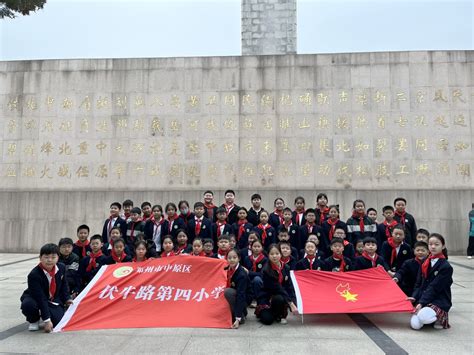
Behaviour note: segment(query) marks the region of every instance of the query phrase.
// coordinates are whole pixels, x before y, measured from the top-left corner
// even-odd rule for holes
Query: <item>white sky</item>
[[[167,57],[186,56],[215,56],[240,55],[240,0],[175,0],[99,0],[48,0],[43,10],[29,16],[0,20],[0,60],[71,58]],[[359,52],[373,51],[474,49],[473,0],[364,0],[299,0],[297,4],[298,12],[298,53]]]

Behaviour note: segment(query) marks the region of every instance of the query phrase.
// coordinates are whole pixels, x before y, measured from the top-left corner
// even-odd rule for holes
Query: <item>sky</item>
[[[80,58],[113,58],[207,56],[237,56],[241,54],[240,43],[240,14],[241,0],[81,0],[48,0],[43,10],[13,19],[0,20],[0,60],[57,59]],[[474,0],[297,0],[297,52],[301,54],[386,51],[425,50],[474,50]]]

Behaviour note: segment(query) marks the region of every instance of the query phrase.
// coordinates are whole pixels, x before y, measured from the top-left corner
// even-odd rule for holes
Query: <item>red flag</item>
[[[54,328],[54,332],[93,329],[160,327],[190,327],[231,328],[231,315],[230,308],[224,297],[227,275],[224,269],[228,262],[217,259],[181,255],[160,259],[152,259],[138,263],[121,263],[102,267],[86,289],[75,299],[73,304],[66,312],[60,323]]]
[[[291,275],[296,293],[298,310],[300,314],[324,313],[373,313],[396,312],[410,312],[414,309],[410,302],[406,300],[406,296],[383,268],[377,267],[364,270],[343,273],[307,270],[303,271],[292,271]]]

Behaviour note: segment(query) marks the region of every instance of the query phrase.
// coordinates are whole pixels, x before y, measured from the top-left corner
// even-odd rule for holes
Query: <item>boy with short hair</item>
[[[110,218],[106,219],[103,226],[102,235],[102,240],[104,244],[110,242],[110,232],[112,228],[117,227],[121,229],[122,235],[125,235],[127,226],[126,221],[120,217],[121,204],[118,202],[113,202],[110,206]]]
[[[367,237],[363,239],[364,249],[362,256],[356,257],[354,265],[354,270],[362,270],[377,267],[382,267],[386,270],[388,270],[388,267],[382,257],[381,257],[376,253],[377,249],[377,240],[372,237]]]
[[[389,267],[391,276],[393,276],[393,273],[399,270],[403,263],[407,260],[412,258],[412,249],[408,244],[404,242],[405,238],[405,228],[400,224],[396,225],[392,232],[392,236],[385,241],[382,246],[381,255]]]
[[[291,246],[297,250],[299,250],[295,247],[298,245],[299,237],[299,226],[293,222],[293,213],[290,208],[287,207],[283,209],[283,222],[277,229],[277,233],[281,232],[279,231],[286,230],[289,236],[289,242],[293,245]],[[296,255],[295,258],[297,257]]]
[[[368,218],[370,218],[373,222],[373,223],[377,224],[377,217],[378,213],[376,209],[371,207],[367,209],[367,214]]]
[[[230,236],[228,235],[222,235],[217,242],[218,248],[217,252],[215,256],[219,259],[226,259],[227,254],[230,250]]]
[[[258,225],[260,222],[260,214],[263,209],[261,205],[261,203],[262,199],[260,194],[256,193],[251,196],[251,201],[252,207],[248,210],[248,214],[247,218],[249,223],[251,223],[254,227]]]
[[[73,251],[73,242],[71,238],[61,238],[58,244],[59,248],[59,262],[64,264],[66,268],[66,278],[68,283],[69,291],[74,299],[80,291],[80,280],[78,272],[80,259]]]
[[[209,190],[208,190],[204,192],[203,197],[204,202],[205,210],[204,216],[210,220],[211,220],[211,222],[215,223],[217,219],[216,213],[218,208],[214,203],[213,201],[214,195],[213,191]]]
[[[277,235],[278,244],[283,241],[286,242],[290,243],[291,238],[287,229],[281,228],[280,229]],[[295,247],[291,246],[291,255],[295,258],[293,259],[298,260],[298,251]]]
[[[347,240],[347,236],[345,231],[344,228],[341,228],[337,227],[334,232],[334,236],[343,240],[344,248],[343,255],[348,258],[352,261],[355,259],[355,250],[353,244],[351,243]],[[330,250],[325,251],[329,254],[331,254]]]
[[[72,298],[70,294],[66,278],[66,269],[63,263],[58,263],[59,255],[59,249],[57,245],[50,243],[42,246],[40,250],[40,263],[32,269],[28,276],[28,287],[23,293],[20,299],[22,312],[26,317],[29,324],[28,330],[33,331],[39,330],[39,321],[40,317],[43,319],[45,332],[51,332],[54,326],[58,324],[64,314],[64,307],[72,304]]]
[[[240,207],[235,204],[235,193],[234,191],[229,189],[225,191],[225,202],[220,206],[225,208],[227,213],[227,222],[231,225],[237,222],[237,217],[238,211]]]
[[[428,230],[421,228],[417,230],[416,237],[416,241],[422,241],[428,244],[429,236],[430,234]]]
[[[246,247],[248,243],[248,236],[252,229],[253,229],[253,225],[247,220],[248,214],[248,210],[244,207],[240,207],[238,213],[238,218],[237,222],[232,225],[236,239],[238,249],[242,249]]]
[[[186,228],[187,233],[188,237],[188,243],[192,244],[195,238],[206,239],[213,239],[212,230],[212,225],[210,220],[204,217],[205,207],[202,202],[196,202],[194,205],[194,214],[193,218],[189,219]]]
[[[305,217],[306,223],[299,228],[299,241],[297,246],[295,246],[298,250],[303,249],[310,234],[316,234],[321,242],[321,236],[323,235],[323,231],[322,227],[316,224],[316,211],[311,208],[306,210]]]
[[[141,204],[141,212],[143,213],[142,220],[144,223],[149,220],[152,216],[152,206],[150,202],[146,201]]]
[[[400,287],[405,294],[410,297],[413,293],[415,285],[421,266],[428,256],[429,252],[428,244],[422,241],[417,241],[414,246],[414,258],[405,261],[395,274],[393,280],[397,282]]]
[[[107,256],[103,254],[102,249],[103,244],[101,238],[100,234],[96,234],[91,237],[90,242],[91,252],[80,262],[79,271],[79,275],[81,279],[82,286],[85,287],[92,279],[98,271],[102,265],[105,265]]]
[[[216,219],[217,217],[216,223],[212,223],[212,235],[216,243],[222,235],[226,235],[233,234],[234,232],[232,225],[228,224],[226,220],[227,218],[227,213],[225,208],[221,207],[219,207],[216,211]]]
[[[388,205],[384,206],[382,210],[384,218],[385,218],[383,222],[377,225],[377,239],[378,249],[380,249],[384,241],[391,237],[393,228],[399,223],[394,219],[394,208]]]
[[[405,241],[410,247],[414,245],[417,228],[415,219],[412,215],[406,212],[406,206],[407,202],[405,198],[398,197],[394,200],[395,214],[394,219],[403,226],[405,227],[406,233],[405,237]]]
[[[133,201],[129,199],[127,199],[122,203],[123,209],[123,220],[124,218],[126,222],[129,222],[129,220],[128,220],[130,216],[131,210],[134,206]]]
[[[215,257],[215,255],[213,251],[214,249],[214,244],[212,239],[203,239],[203,250],[205,254],[206,257]]]
[[[81,261],[91,250],[89,243],[90,243],[88,239],[90,231],[89,227],[87,225],[83,224],[84,225],[80,225],[77,229],[77,236],[78,240],[74,243],[73,248],[73,253],[75,253],[79,258]]]
[[[141,214],[141,209],[135,206],[131,211],[130,217],[130,221],[127,225],[126,230],[125,240],[130,252],[134,253],[134,244],[137,240],[137,235],[144,232],[145,226],[145,222],[142,221]]]
[[[346,272],[352,270],[352,264],[351,260],[343,255],[344,247],[344,240],[335,236],[331,241],[330,246],[333,255],[325,259],[322,263],[322,270],[326,271],[339,272]]]

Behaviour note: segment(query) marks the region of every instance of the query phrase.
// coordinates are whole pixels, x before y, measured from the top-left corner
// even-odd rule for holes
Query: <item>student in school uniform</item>
[[[394,208],[388,205],[383,207],[382,212],[383,212],[384,220],[382,223],[377,225],[377,241],[378,249],[380,250],[382,245],[384,241],[391,237],[393,228],[399,223],[394,219]]]
[[[232,225],[235,236],[236,234],[237,247],[239,250],[245,248],[248,244],[248,236],[253,228],[253,224],[249,223],[247,218],[248,214],[246,207],[240,207],[238,213],[238,218],[237,222]]]
[[[356,259],[357,257],[362,256],[362,255],[364,251],[364,247],[363,240],[358,240],[355,244],[355,249],[354,247],[355,254]]]
[[[244,262],[246,257],[250,257],[248,256],[252,255],[252,249],[251,247],[254,241],[259,239],[257,232],[253,231],[251,231],[248,235],[248,239],[247,244],[244,248],[240,249],[240,253],[242,260],[242,262]]]
[[[305,217],[306,221],[305,225],[301,226],[299,230],[299,242],[297,246],[295,246],[298,250],[303,249],[310,234],[314,234],[317,235],[320,241],[324,232],[323,231],[322,227],[316,224],[316,211],[310,208],[306,210]]]
[[[226,259],[227,255],[230,250],[230,236],[228,235],[222,235],[219,239],[217,243],[218,248],[215,257],[219,259]]]
[[[413,293],[418,274],[423,263],[428,256],[429,252],[428,244],[422,241],[417,241],[414,246],[414,258],[405,261],[395,274],[393,278],[397,283],[402,290],[407,296],[411,296]]]
[[[289,266],[290,270],[295,270],[296,266],[297,260],[292,254],[292,249],[291,245],[288,241],[282,240],[280,240],[278,244],[282,254],[281,262],[284,264]]]
[[[141,218],[144,223],[146,223],[151,217],[152,219],[152,207],[151,203],[146,201],[141,204],[141,208],[142,216]]]
[[[102,249],[102,244],[103,246],[101,235],[97,234],[90,237],[90,243],[91,251],[86,257],[81,260],[79,267],[79,274],[81,281],[82,287],[85,287],[91,281],[102,265],[106,265],[107,256],[103,254]]]
[[[348,258],[353,262],[355,258],[355,252],[354,245],[347,240],[345,230],[342,228],[336,228],[334,235],[334,237],[339,238],[343,240],[344,248],[343,255]],[[329,256],[331,253],[331,249],[325,251]]]
[[[269,216],[269,223],[276,231],[280,225],[283,224],[284,220],[283,215],[283,210],[285,207],[285,203],[283,199],[284,198],[279,197],[274,200],[274,210]]]
[[[289,238],[290,243],[292,243],[295,250],[299,250],[297,248],[299,241],[299,233],[300,227],[293,222],[292,217],[292,212],[290,208],[287,207],[283,209],[283,222],[277,229],[277,235],[279,234],[281,230],[285,230],[288,232]],[[294,256],[297,257],[297,255]]]
[[[281,228],[278,233],[277,236],[277,243],[284,242],[282,241],[290,243],[291,242],[291,238],[290,237],[289,232],[287,229]],[[299,255],[298,252],[298,250],[294,247],[291,246],[291,253],[293,257],[297,260]]]
[[[81,286],[79,274],[79,264],[80,260],[78,256],[73,252],[73,242],[71,238],[61,238],[58,244],[60,253],[59,256],[59,262],[65,265],[66,269],[66,278],[68,283],[68,287],[71,294],[74,299],[79,293],[81,289]]]
[[[367,217],[372,220],[373,223],[376,224],[377,224],[377,219],[378,213],[376,209],[372,207],[371,207],[367,209]]]
[[[203,202],[205,207],[205,211],[204,216],[209,219],[213,223],[215,223],[217,219],[217,214],[216,216],[217,208],[218,208],[214,203],[213,198],[214,200],[214,195],[213,191],[209,190],[208,190],[204,192],[203,197]]]
[[[301,196],[297,196],[294,201],[294,205],[295,209],[292,212],[292,219],[294,224],[299,227],[305,224],[306,223],[305,214],[305,199]]]
[[[39,264],[31,270],[28,276],[27,283],[27,288],[23,293],[20,299],[22,312],[29,324],[28,330],[33,331],[39,330],[39,324],[40,316],[44,323],[44,332],[51,332],[64,315],[64,308],[73,303],[69,290],[66,277],[66,270],[64,264],[58,263],[59,255],[59,249],[57,245],[50,243],[42,246],[40,250]]]
[[[257,318],[265,325],[269,325],[276,321],[282,324],[287,324],[288,307],[295,314],[297,314],[295,291],[290,276],[290,267],[281,262],[281,252],[277,245],[274,244],[269,247],[269,261],[263,268],[262,274],[263,282],[263,286],[258,297],[258,305],[256,311]]]
[[[162,238],[163,236],[168,234],[169,230],[168,221],[164,218],[163,213],[163,209],[161,205],[154,205],[152,208],[152,217],[145,223],[144,232],[146,240],[152,241],[158,254],[161,252]]]
[[[110,232],[112,228],[116,227],[120,228],[123,236],[126,234],[126,221],[119,216],[121,208],[121,204],[118,202],[113,202],[110,206],[110,216],[104,223],[102,233],[102,240],[104,244],[110,242]]]
[[[228,224],[226,220],[227,218],[227,213],[225,209],[226,208],[219,207],[216,211],[217,222],[212,224],[212,230],[211,234],[213,237],[215,243],[218,243],[217,242],[222,235],[229,235],[234,233],[234,229],[232,225]]]
[[[253,230],[258,233],[259,238],[262,242],[265,250],[268,250],[268,247],[276,241],[276,231],[268,222],[269,215],[267,211],[263,210],[260,214],[260,222]]]
[[[322,264],[322,270],[326,271],[339,272],[345,272],[353,270],[352,261],[348,258],[343,255],[344,247],[344,240],[338,237],[334,237],[331,242],[330,247],[331,247],[332,255],[324,260]]]
[[[251,293],[248,272],[240,263],[240,255],[237,249],[231,249],[227,255],[228,266],[226,267],[227,273],[227,279],[226,288],[224,292],[224,295],[230,306],[232,315],[232,328],[237,329],[240,325],[245,323],[245,319],[247,315],[247,306],[251,303],[250,295]]]
[[[317,259],[322,261],[324,260],[326,256],[326,252],[322,250],[319,246],[320,245],[318,236],[314,234],[309,235],[307,242],[308,241],[309,241],[313,242],[316,246],[315,255]],[[299,255],[298,260],[302,259],[306,257],[306,252],[305,248],[304,248],[299,251],[298,257]]]
[[[407,202],[405,198],[398,197],[394,200],[395,214],[394,219],[400,224],[404,225],[406,232],[406,236],[405,241],[410,247],[414,245],[417,228],[416,222],[414,216],[406,212],[406,206]]]
[[[130,251],[133,251],[132,254],[134,255],[134,245],[137,240],[137,235],[144,232],[145,224],[142,220],[141,215],[142,212],[140,208],[134,207],[131,211],[130,217],[130,221],[127,225],[127,228],[125,236],[125,240],[128,247]]]
[[[382,246],[381,255],[389,267],[389,268],[392,273],[391,275],[393,278],[394,274],[393,273],[399,270],[405,261],[411,259],[413,256],[411,247],[406,243],[404,242],[405,236],[405,228],[400,224],[399,224],[393,228],[392,232],[392,236],[385,241]]]
[[[320,193],[317,195],[316,202],[316,206],[315,210],[316,216],[316,224],[320,226],[326,221],[329,216],[328,198],[326,194],[324,193]]]
[[[210,257],[214,258],[215,257],[214,248],[214,243],[212,239],[203,239],[203,250],[206,257]],[[193,240],[193,244],[194,246],[194,242]]]
[[[180,212],[179,217],[183,220],[186,227],[187,227],[188,222],[194,218],[194,213],[191,212],[189,202],[185,200],[181,200],[180,202],[179,200],[178,207]]]
[[[194,205],[194,211],[193,218],[188,221],[186,229],[186,233],[191,244],[194,238],[206,239],[208,238],[213,239],[212,230],[212,225],[210,220],[204,217],[204,212],[205,208],[203,202],[196,202]]]
[[[171,235],[167,235],[163,237],[161,252],[160,256],[161,258],[168,257],[176,256],[175,251],[174,253],[175,246],[174,239]]]
[[[192,246],[192,250],[191,255],[194,256],[200,256],[205,257],[207,256],[203,246],[203,240],[196,238],[193,242]],[[211,251],[212,253],[212,249],[211,247]]]
[[[307,241],[305,247],[305,257],[299,260],[296,264],[295,270],[321,270],[322,266],[322,265],[321,261],[317,258],[316,254],[317,246],[314,242],[310,241]]]
[[[451,288],[452,282],[453,268],[446,259],[443,252],[445,248],[445,241],[444,237],[436,233],[430,234],[429,243],[430,256],[423,262],[416,282],[414,292],[411,299],[416,306],[415,309],[416,314],[411,317],[411,327],[414,329],[421,329],[424,325],[433,324],[435,329],[446,329],[450,328],[448,313],[452,305]]]
[[[135,243],[134,248],[134,256],[132,260],[134,262],[143,262],[147,260],[147,245],[145,240],[139,240]]]
[[[251,201],[252,207],[248,210],[248,214],[247,218],[249,223],[251,223],[254,227],[258,225],[260,222],[260,214],[263,209],[261,205],[261,203],[262,199],[260,194],[256,193],[251,196]]]
[[[257,299],[258,296],[263,285],[262,272],[263,267],[266,263],[268,259],[263,252],[263,244],[258,238],[252,242],[251,249],[252,254],[249,256],[244,256],[243,262],[243,266],[249,271],[249,277],[253,293],[252,294],[252,299]],[[252,302],[252,307],[255,308],[257,302]]]
[[[107,257],[106,262],[107,265],[126,262],[131,262],[132,258],[128,255],[125,252],[125,242],[122,238],[115,240],[110,256]]]
[[[377,238],[377,226],[372,220],[368,218],[365,212],[365,201],[358,199],[353,202],[353,209],[352,216],[346,221],[347,227],[347,240],[350,242],[355,244],[357,240],[361,239],[362,240],[366,237],[370,237]]]
[[[165,207],[165,211],[167,216],[166,219],[168,223],[168,229],[166,233],[163,234],[168,235],[170,235],[175,238],[177,234],[178,230],[186,228],[184,220],[180,218],[178,214],[177,213],[177,208],[175,204],[171,202],[168,202]]]
[[[421,241],[425,242],[428,246],[428,242],[430,234],[428,230],[421,228],[417,230],[416,235],[416,242]]]
[[[114,227],[110,232],[110,242],[108,243],[103,243],[102,250],[105,256],[110,256],[113,249],[113,246],[116,240],[121,239],[123,239],[122,234],[122,229],[118,227]],[[131,255],[131,253],[127,245],[125,245],[125,249],[124,250],[127,255]]]
[[[227,222],[231,225],[237,222],[237,217],[238,211],[240,207],[235,204],[235,192],[232,190],[227,190],[224,195],[225,199],[225,203],[220,206],[224,208],[225,208],[227,213]]]
[[[328,218],[324,221],[322,225],[323,233],[323,237],[321,241],[321,246],[319,247],[325,250],[325,251],[329,251],[329,246],[332,239],[334,235],[336,228],[340,228],[347,232],[347,227],[346,223],[340,220],[340,211],[338,205],[329,205],[329,211]]]
[[[363,240],[364,246],[364,250],[361,256],[356,258],[354,264],[354,270],[362,270],[371,268],[376,267],[382,267],[386,270],[388,270],[388,267],[383,258],[376,253],[377,249],[377,240],[374,238],[368,237]]]
[[[80,225],[77,229],[77,241],[74,243],[72,252],[78,256],[81,261],[91,250],[91,248],[89,244],[90,243],[88,239],[90,231],[89,227],[87,225],[83,224],[84,225]]]
[[[133,201],[129,199],[126,199],[122,204],[123,210],[123,214],[121,215],[121,219],[122,218],[128,223],[129,221],[131,210],[134,206]]]
[[[188,244],[188,237],[185,230],[179,230],[176,238],[175,253],[176,255],[185,254],[190,254],[192,250],[192,245]]]

